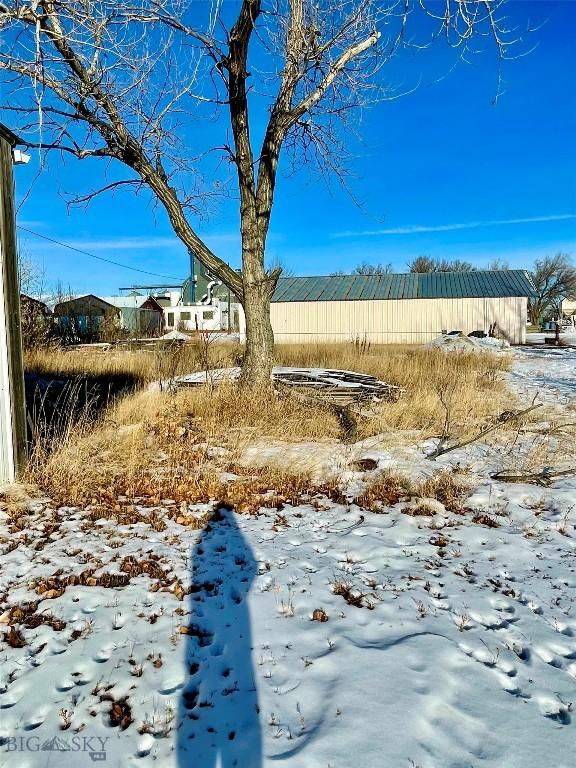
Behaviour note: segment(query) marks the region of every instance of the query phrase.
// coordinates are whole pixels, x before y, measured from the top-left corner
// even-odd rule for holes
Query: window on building
[[[203,320],[213,320],[214,318],[214,311],[204,311],[202,316],[203,318]]]
[[[170,327],[174,326],[174,314],[173,312],[169,312],[167,315],[167,325]]]
[[[191,313],[189,312],[181,312],[180,315],[180,320],[183,321],[190,321],[191,319]]]

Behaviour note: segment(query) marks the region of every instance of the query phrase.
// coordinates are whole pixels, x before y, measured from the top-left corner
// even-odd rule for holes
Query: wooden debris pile
[[[404,391],[400,387],[388,384],[370,375],[343,370],[311,368],[273,367],[272,380],[278,389],[290,389],[307,396],[320,397],[334,403],[345,405],[369,401],[383,401],[396,402]],[[210,383],[215,384],[220,382],[237,380],[240,374],[240,368],[229,368],[205,371],[176,378],[172,383],[175,388],[192,387]]]
[[[272,375],[273,382],[281,387],[289,387],[297,390],[304,391],[308,394],[319,395],[342,405],[373,400],[397,401],[403,392],[399,387],[385,383],[372,376],[349,371],[327,369],[323,370],[309,369],[288,369],[274,368]]]

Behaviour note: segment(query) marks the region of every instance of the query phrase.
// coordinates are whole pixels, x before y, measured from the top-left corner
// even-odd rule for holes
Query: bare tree
[[[488,264],[488,269],[492,271],[505,271],[510,269],[509,263],[505,259],[495,258]]]
[[[432,25],[427,45],[442,35],[464,60],[485,40],[493,45],[501,62],[514,39],[500,10],[505,0],[297,0],[240,0],[236,3],[189,3],[181,0],[0,0],[0,27],[3,31],[3,51],[0,57],[5,110],[10,110],[28,145],[82,159],[97,158],[112,162],[113,174],[103,188],[74,200],[86,204],[97,194],[123,187],[149,191],[167,214],[175,234],[198,259],[237,295],[246,312],[247,337],[242,380],[256,385],[269,381],[273,357],[273,335],[270,320],[270,301],[281,270],[265,268],[265,249],[276,188],[278,164],[283,149],[291,156],[294,168],[315,162],[322,173],[334,172],[344,180],[347,166],[339,162],[347,133],[340,128],[348,113],[383,97],[381,69],[401,47],[415,42],[405,34],[415,15],[426,14]],[[224,160],[232,169],[232,191],[238,200],[242,256],[241,276],[208,247],[195,227],[211,198],[221,193],[221,185],[203,182],[202,174],[214,157],[209,178],[217,178]],[[197,135],[201,119],[216,116],[214,134],[226,123],[231,134],[205,148]],[[256,124],[264,121],[263,139],[256,145]],[[128,170],[127,178],[115,178],[121,169]]]
[[[529,304],[530,319],[533,324],[539,324],[547,314],[553,314],[559,318],[561,311],[562,299],[576,297],[576,268],[573,264],[571,258],[565,254],[559,253],[554,256],[549,256],[536,261],[531,275],[537,296],[530,299]]]
[[[53,325],[51,315],[45,300],[46,296],[46,285],[44,271],[25,254],[20,251],[18,258],[18,266],[20,293],[20,315],[22,335],[22,341],[24,349],[33,349],[45,346],[50,342],[53,334]]]
[[[378,275],[391,274],[393,271],[391,264],[371,264],[363,261],[361,264],[355,267],[352,271],[352,275]]]
[[[408,264],[409,271],[415,273],[425,273],[437,271],[436,268],[436,263],[433,258],[425,255],[422,255],[417,257],[410,262]]]
[[[476,269],[471,263],[460,260],[435,259],[428,256],[419,256],[412,261],[408,265],[410,272],[417,273],[444,272],[466,272],[475,271]]]
[[[44,269],[38,265],[24,252],[20,249],[18,256],[18,272],[19,284],[21,293],[36,299],[41,300],[45,293],[46,289],[46,278]]]
[[[363,261],[362,263],[353,268],[350,273],[343,271],[343,270],[332,272],[330,276],[359,275],[379,275],[390,274],[393,272],[393,268],[391,264],[387,264],[385,265],[380,263],[372,264]]]

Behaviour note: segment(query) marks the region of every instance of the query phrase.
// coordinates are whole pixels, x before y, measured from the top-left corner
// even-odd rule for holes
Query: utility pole
[[[13,164],[27,162],[28,156],[14,148],[21,142],[9,129],[0,124],[0,485],[14,481],[24,466],[26,455],[26,424],[20,312],[20,300],[17,255],[14,198]]]

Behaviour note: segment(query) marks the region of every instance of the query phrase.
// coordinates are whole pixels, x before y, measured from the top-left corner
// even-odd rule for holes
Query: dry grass
[[[246,392],[231,384],[182,390],[174,394],[144,390],[118,400],[94,424],[83,418],[78,423],[65,423],[52,441],[38,440],[25,478],[61,503],[81,505],[93,502],[117,514],[117,497],[123,498],[120,512],[139,497],[154,505],[167,498],[180,502],[198,502],[216,499],[250,511],[257,509],[268,492],[272,490],[271,507],[311,486],[306,471],[280,472],[267,468],[246,470],[237,466],[238,458],[249,444],[273,439],[293,442],[335,440],[342,436],[338,415],[323,403],[303,402],[289,394],[271,395],[267,392]],[[424,435],[441,433],[446,415],[439,398],[439,391],[450,405],[450,425],[461,434],[473,431],[504,408],[505,389],[499,377],[509,361],[492,355],[454,354],[409,347],[378,347],[365,354],[350,345],[313,345],[301,347],[283,345],[277,349],[277,362],[286,365],[340,368],[364,372],[407,389],[400,402],[375,404],[360,417],[358,437],[405,429],[421,430]],[[133,375],[143,382],[156,378],[170,368],[175,374],[198,370],[206,359],[206,351],[188,347],[163,353],[171,357],[158,360],[159,352],[113,352],[88,355],[61,351],[28,353],[28,368],[45,375]],[[387,478],[382,487],[368,489],[365,503],[368,508],[378,501],[393,503],[392,497],[409,495],[411,491]],[[227,365],[237,362],[237,350],[223,345],[207,350],[212,364]],[[439,486],[422,495],[434,496],[449,508],[458,505]],[[221,478],[222,471],[240,474],[238,481],[230,483]]]
[[[423,502],[419,502],[415,506],[406,507],[401,511],[405,514],[412,517],[433,517],[437,513],[437,509],[433,508],[429,503]]]
[[[356,503],[362,507],[377,512],[384,508],[395,504],[402,500],[406,500],[415,494],[414,489],[414,485],[406,476],[390,471],[385,471],[371,483],[364,490],[356,499]]]
[[[426,479],[419,482],[414,482],[401,473],[387,470],[376,477],[355,500],[362,507],[376,512],[402,501],[406,501],[411,498],[422,499],[433,499],[441,503],[447,511],[459,514],[463,512],[463,504],[470,492],[469,487],[458,479],[450,471],[441,471]],[[407,514],[415,516],[433,515],[435,511],[424,502],[406,510]]]
[[[507,357],[475,353],[453,354],[421,347],[393,345],[371,347],[367,353],[350,344],[310,344],[305,345],[279,345],[276,350],[276,360],[279,365],[346,369],[373,375],[386,382],[407,389],[399,403],[384,403],[374,410],[367,424],[360,425],[359,438],[391,429],[417,429],[437,433],[443,428],[446,414],[439,397],[441,392],[449,407],[451,425],[461,433],[468,427],[473,428],[509,405],[509,398],[500,375],[510,367]],[[98,377],[127,375],[142,383],[204,369],[207,361],[211,367],[225,367],[239,363],[240,349],[234,345],[210,344],[207,348],[198,342],[177,348],[154,352],[125,350],[102,352],[33,350],[26,354],[26,369],[41,375],[58,377],[88,375]],[[270,417],[271,434],[275,433],[276,425],[285,418],[277,409],[267,407],[260,418],[256,408],[250,408],[250,418],[256,422],[255,432],[261,429],[266,418]],[[236,409],[237,397],[230,400],[228,392],[225,398],[218,398],[217,408]],[[317,437],[316,424],[312,426],[307,436],[313,439]],[[201,395],[197,399],[205,399],[207,411],[212,411],[209,398]],[[327,436],[332,435],[332,419],[327,419]],[[300,440],[306,430],[301,427],[293,436]],[[282,434],[291,436],[292,430],[289,424]],[[292,409],[288,408],[288,422],[292,421]]]
[[[504,356],[473,353],[456,354],[420,347],[396,345],[372,347],[367,353],[363,353],[352,344],[312,345],[282,345],[277,348],[276,357],[279,365],[308,366],[320,366],[353,370],[372,375],[390,384],[404,388],[407,392],[398,403],[382,403],[367,423],[359,426],[359,438],[393,429],[417,429],[438,434],[444,426],[445,412],[438,395],[442,392],[451,410],[451,425],[462,434],[473,431],[474,427],[503,410],[510,402],[501,374],[509,369],[510,361]]]
[[[273,398],[263,394],[242,392],[234,386],[224,386],[210,393],[204,388],[186,390],[173,394],[146,391],[120,400],[93,427],[68,430],[62,443],[55,450],[42,444],[37,445],[29,463],[27,480],[42,489],[58,502],[77,505],[94,504],[115,507],[117,497],[125,497],[128,505],[136,498],[156,506],[164,499],[194,503],[216,500],[252,511],[260,498],[271,489],[276,495],[268,506],[277,506],[280,496],[303,492],[310,479],[302,472],[278,472],[265,467],[248,471],[236,465],[236,459],[254,435],[286,436],[285,430],[290,429],[294,438],[311,435],[311,424],[316,424],[316,434],[319,438],[329,430],[326,411],[302,404],[289,397]],[[231,483],[221,479],[222,472],[239,474],[239,480]],[[336,417],[332,417],[333,434],[339,432]],[[254,499],[249,503],[249,487]]]
[[[448,471],[443,471],[432,476],[419,485],[417,489],[417,495],[426,498],[433,498],[443,504],[447,511],[455,513],[461,513],[463,509],[463,503],[471,491],[468,486],[457,479]]]
[[[167,342],[165,347],[155,350],[130,349],[123,348],[104,350],[98,347],[56,348],[50,349],[42,348],[25,350],[24,357],[25,369],[30,372],[49,377],[73,377],[89,375],[93,377],[128,376],[143,384],[159,379],[201,370],[206,367],[206,360],[211,368],[224,367],[239,364],[239,351],[237,346],[230,344],[204,344],[198,339],[182,346],[176,346]]]

